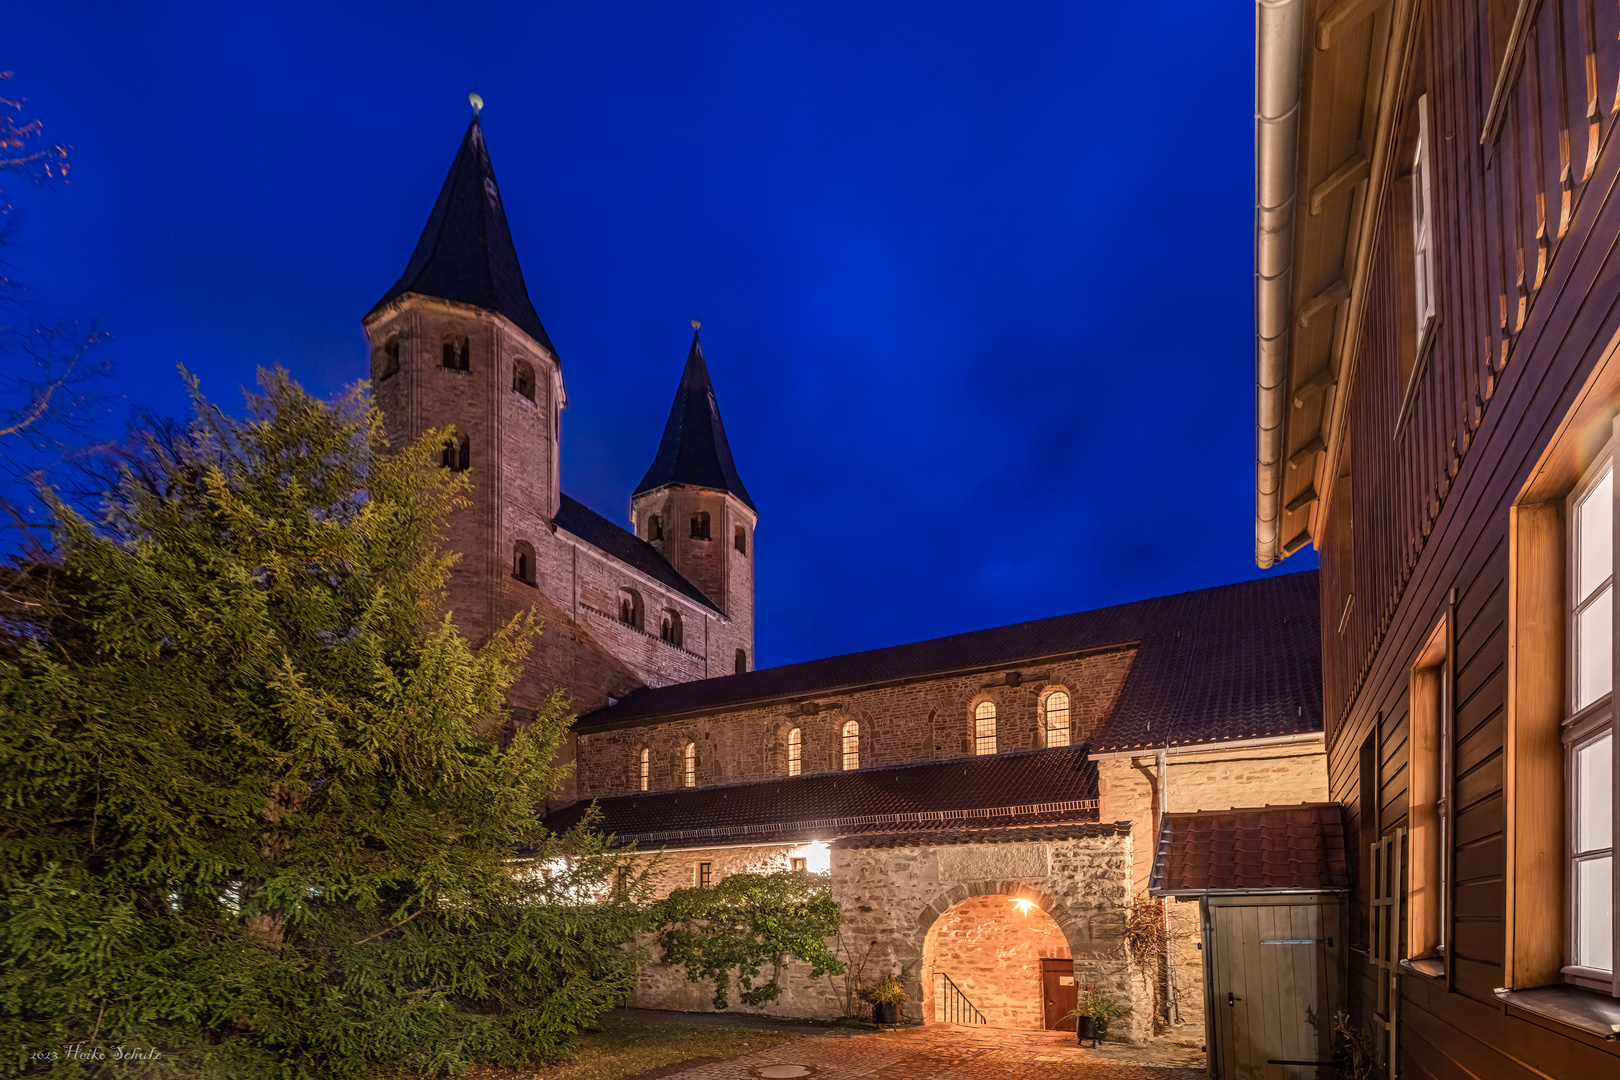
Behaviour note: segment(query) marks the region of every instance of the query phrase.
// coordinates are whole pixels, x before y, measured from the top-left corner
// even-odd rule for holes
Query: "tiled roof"
[[[579,719],[578,730],[607,729],[921,679],[972,670],[990,670],[1115,646],[1136,645],[1137,653],[1114,710],[1092,747],[1097,751],[1321,732],[1322,723],[1317,571],[1261,579],[898,646],[647,690]]]
[[[679,484],[730,492],[753,510],[754,505],[736,470],[699,340],[695,331],[688,357],[655,459],[635,490],[636,495],[673,484]]]
[[[1341,807],[1334,802],[1244,809],[1165,814],[1163,819],[1149,887],[1155,895],[1288,890],[1342,890],[1350,887]]]
[[[783,778],[759,782],[638,793],[599,800],[601,831],[653,846],[689,846],[730,841],[823,840],[860,833],[917,833],[1096,821],[1097,771],[1083,746]],[[545,826],[555,832],[569,828],[583,817],[590,803],[577,802],[546,815]]]
[[[714,611],[720,611],[698,588],[686,579],[652,546],[625,529],[563,493],[554,521],[557,526],[615,559],[626,564]]]
[[[374,312],[404,294],[410,293],[467,304],[501,314],[556,356],[556,351],[538,317],[527,292],[479,121],[472,119],[416,247],[402,276],[373,308]]]

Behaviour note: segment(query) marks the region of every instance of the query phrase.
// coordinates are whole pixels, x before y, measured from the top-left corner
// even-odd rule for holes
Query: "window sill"
[[[1496,988],[1494,996],[1511,1009],[1548,1019],[1610,1041],[1620,1038],[1620,1000],[1595,992],[1571,986],[1554,985],[1523,990]]]
[[[1439,979],[1445,976],[1445,963],[1443,958],[1437,957],[1424,957],[1422,958],[1404,958],[1399,961],[1399,966],[1403,972],[1417,975],[1431,979]]]

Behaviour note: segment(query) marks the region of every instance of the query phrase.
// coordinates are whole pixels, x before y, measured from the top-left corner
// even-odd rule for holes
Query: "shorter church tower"
[[[735,469],[695,322],[693,340],[656,457],[631,498],[635,534],[650,543],[674,568],[720,608],[732,623],[736,644],[733,670],[740,672],[754,668],[754,532],[758,512]]]

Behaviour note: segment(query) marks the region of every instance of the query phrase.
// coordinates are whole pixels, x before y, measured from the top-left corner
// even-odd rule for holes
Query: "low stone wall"
[[[901,971],[911,999],[901,1009],[907,1021],[932,1019],[932,974],[943,940],[950,962],[959,965],[974,918],[990,918],[1016,941],[993,947],[1034,962],[1035,975],[1027,980],[1028,1011],[1015,1008],[1013,979],[994,991],[1001,1024],[1040,1027],[1039,954],[1071,956],[1077,979],[1135,1006],[1135,1015],[1110,1027],[1123,1038],[1145,1038],[1151,1021],[1152,999],[1136,1000],[1145,984],[1135,971],[1124,942],[1132,860],[1129,826],[1078,826],[1064,833],[1031,833],[1031,840],[997,838],[971,841],[963,833],[912,838],[852,837],[831,844],[829,872],[834,895],[843,907],[843,923],[836,946],[851,970],[848,976],[811,982],[803,965],[790,965],[784,973],[782,997],[762,1011],[786,1017],[827,1018],[870,1010],[852,999],[856,981]],[[786,867],[795,845],[769,847],[696,849],[666,853],[660,878],[672,887],[691,883],[696,863],[707,861],[715,874]],[[682,970],[654,962],[646,966],[630,1003],[639,1007],[711,1011],[712,985],[690,983]],[[1014,899],[1027,899],[1040,908],[1055,930],[1034,934],[1002,922],[997,912],[1012,909]]]

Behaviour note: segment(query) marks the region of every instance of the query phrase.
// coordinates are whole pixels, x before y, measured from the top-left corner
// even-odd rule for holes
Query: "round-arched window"
[[[1046,698],[1044,704],[1044,725],[1047,747],[1065,747],[1070,745],[1070,697],[1065,691],[1054,690]]]

